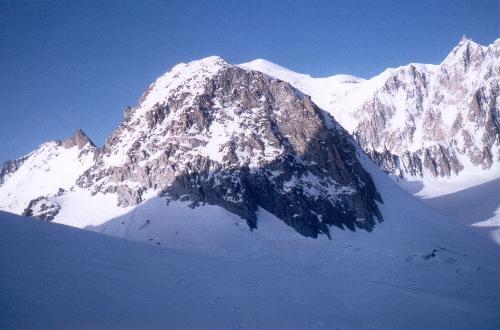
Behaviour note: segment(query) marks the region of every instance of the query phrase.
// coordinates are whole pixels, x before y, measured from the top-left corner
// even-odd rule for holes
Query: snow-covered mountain
[[[161,196],[166,200],[189,200],[193,208],[204,204],[217,205],[245,219],[250,228],[257,228],[258,222],[256,211],[260,207],[273,214],[305,236],[317,237],[320,232],[329,235],[329,226],[334,225],[342,228],[371,230],[382,217],[375,201],[382,202],[370,176],[359,162],[355,143],[330,115],[317,107],[308,97],[284,81],[273,79],[257,71],[246,71],[215,56],[196,61],[178,65],[155,81],[144,94],[136,107],[127,109],[123,123],[116,129],[99,151],[90,143],[67,151],[64,143],[50,143],[42,146],[25,160],[16,171],[11,171],[0,189],[8,198],[2,198],[2,209],[62,222],[66,209],[74,209],[78,206],[68,206],[68,201],[83,191],[98,196],[92,200],[113,196],[116,204],[124,210],[155,196]],[[84,217],[88,219],[89,211],[83,211],[78,218]],[[43,183],[36,187],[29,186],[38,180]],[[64,172],[59,167],[71,169],[71,173]],[[75,216],[68,216],[69,221],[75,221]],[[52,180],[53,175],[61,181]],[[21,190],[26,193],[19,198]]]
[[[123,228],[107,227],[118,217],[141,214],[136,223],[151,219],[140,211],[144,205],[185,204],[203,213],[206,205],[216,205],[244,219],[252,230],[258,227],[258,209],[266,210],[305,236],[330,235],[329,227],[373,229],[375,224],[385,218],[379,211],[380,203],[387,199],[380,195],[369,174],[359,160],[363,153],[345,130],[326,112],[317,107],[306,94],[331,113],[357,138],[358,142],[381,168],[396,174],[430,177],[475,171],[498,172],[498,107],[496,101],[498,78],[498,41],[487,47],[480,46],[465,38],[439,66],[416,64],[389,70],[369,80],[343,75],[324,78],[313,78],[261,60],[235,67],[216,56],[177,65],[150,85],[135,107],[126,109],[123,122],[99,149],[79,130],[72,139],[80,142],[49,142],[21,159],[7,162],[0,171],[0,209],[79,227],[90,227],[133,238],[143,226],[123,221]],[[453,130],[444,129],[444,116],[453,117]],[[473,136],[474,143],[465,143],[464,136]]]
[[[248,69],[257,70],[290,83],[311,97],[314,102],[332,114],[338,122],[354,136],[362,147],[381,168],[397,176],[414,179],[455,176],[461,173],[480,172],[495,172],[496,177],[500,175],[500,112],[499,108],[500,54],[500,38],[486,48],[464,37],[440,65],[414,64],[386,70],[379,75],[367,80],[350,76],[340,75],[324,78],[314,78],[308,75],[297,73],[264,60],[256,60],[239,66]]]
[[[73,187],[78,177],[94,163],[94,158],[99,151],[83,131],[77,130],[71,137],[63,141],[50,141],[41,145],[33,152],[17,160],[6,162],[0,171],[0,209],[7,210],[21,215],[29,205],[31,201],[37,198],[44,201],[46,196],[61,194]],[[46,203],[46,210],[33,210],[33,215],[38,215],[51,220],[53,218],[49,215],[59,207],[51,203]]]

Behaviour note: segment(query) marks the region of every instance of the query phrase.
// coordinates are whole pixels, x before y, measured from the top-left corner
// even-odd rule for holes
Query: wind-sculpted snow
[[[262,60],[241,64],[243,68],[257,70],[286,81],[311,96],[313,101],[333,115],[340,124],[356,137],[357,141],[381,168],[400,177],[447,177],[478,168],[485,170],[500,166],[500,113],[498,104],[500,73],[500,39],[487,47],[479,45],[464,37],[440,65],[413,64],[388,70],[369,80],[341,75],[325,78],[313,78],[307,75],[299,74]]]

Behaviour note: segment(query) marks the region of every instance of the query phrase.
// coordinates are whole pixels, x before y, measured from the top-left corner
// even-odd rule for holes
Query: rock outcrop
[[[21,158],[14,160],[9,160],[4,163],[0,169],[0,187],[8,178],[8,177],[18,170],[20,166],[24,163],[27,158],[28,157],[21,157]]]
[[[76,146],[79,149],[81,149],[88,145],[89,146],[93,148],[96,148],[95,144],[91,141],[89,137],[81,129],[77,129],[71,137],[65,140],[58,142],[63,146],[68,149]]]

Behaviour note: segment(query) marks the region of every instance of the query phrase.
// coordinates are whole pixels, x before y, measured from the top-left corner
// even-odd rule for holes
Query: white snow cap
[[[217,56],[212,56],[186,63],[180,63],[176,65],[170,70],[161,76],[152,84],[148,88],[139,101],[141,108],[151,108],[157,103],[161,103],[165,101],[173,94],[178,94],[183,92],[190,93],[195,96],[203,91],[203,82],[214,76],[223,68],[230,66],[225,60]]]

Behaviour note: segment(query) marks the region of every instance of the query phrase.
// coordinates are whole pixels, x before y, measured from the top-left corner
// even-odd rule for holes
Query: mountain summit
[[[91,148],[96,148],[95,144],[93,143],[83,130],[79,129],[77,129],[71,137],[63,141],[61,141],[61,144],[67,149],[71,148],[75,146],[79,149],[81,149],[88,145]]]

